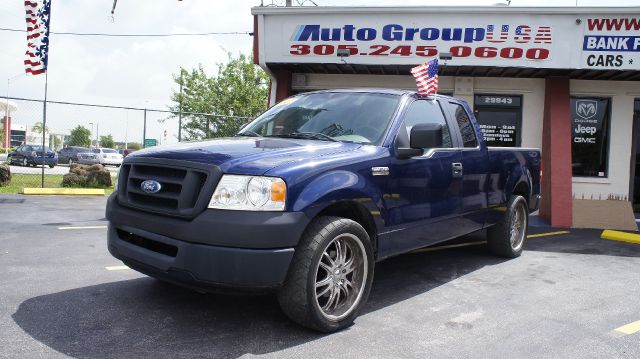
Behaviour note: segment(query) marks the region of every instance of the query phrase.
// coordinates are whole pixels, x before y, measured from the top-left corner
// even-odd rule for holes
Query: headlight
[[[223,175],[215,190],[208,207],[211,208],[233,210],[283,211],[285,209],[286,195],[286,184],[282,179],[274,177],[251,176],[237,175]]]

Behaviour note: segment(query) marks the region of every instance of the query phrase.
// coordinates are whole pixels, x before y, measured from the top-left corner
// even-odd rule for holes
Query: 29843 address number
[[[337,50],[347,50],[351,56],[357,55],[364,56],[409,56],[432,57],[437,56],[438,50],[436,46],[430,45],[401,45],[393,47],[386,45],[371,45],[365,49],[360,49],[357,45],[349,44],[342,44],[338,45],[328,44],[319,44],[314,46],[306,44],[291,44],[290,54],[303,56],[312,54],[322,56],[334,55]],[[514,59],[524,58],[532,60],[546,60],[549,56],[549,50],[542,48],[534,48],[524,49],[516,47],[510,47],[498,48],[489,46],[485,46],[473,48],[468,46],[452,46],[449,50],[453,57],[497,58]]]

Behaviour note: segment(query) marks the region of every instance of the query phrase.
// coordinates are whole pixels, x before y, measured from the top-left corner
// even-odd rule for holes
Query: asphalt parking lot
[[[456,358],[640,358],[640,332],[626,335],[614,329],[640,320],[640,246],[599,239],[600,231],[572,229],[571,233],[531,238],[522,257],[511,261],[490,256],[482,244],[414,253],[393,258],[377,264],[373,290],[365,311],[348,330],[325,336],[299,327],[286,320],[273,296],[240,297],[197,293],[160,282],[128,269],[108,254],[105,243],[104,198],[64,197],[32,197],[0,195],[0,336],[0,357],[233,357],[259,355],[274,357],[363,358],[367,357]],[[552,228],[531,228],[531,233],[554,232]],[[483,240],[479,235],[465,239],[469,242]]]

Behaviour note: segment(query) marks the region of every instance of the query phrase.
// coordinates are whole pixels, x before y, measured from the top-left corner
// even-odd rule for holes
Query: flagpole
[[[45,158],[46,154],[45,147],[46,129],[47,107],[47,103],[48,81],[48,67],[45,70],[45,88],[44,97],[43,110],[42,133],[43,133],[42,138],[42,160],[41,183],[41,187],[44,188],[45,164]]]

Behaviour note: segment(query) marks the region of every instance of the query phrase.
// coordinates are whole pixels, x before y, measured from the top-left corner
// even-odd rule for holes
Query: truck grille
[[[135,208],[145,211],[167,215],[188,218],[193,218],[205,209],[221,176],[221,171],[215,166],[209,166],[185,161],[163,160],[148,158],[131,159],[126,159],[120,171],[118,185],[118,200],[121,205]],[[157,181],[161,186],[160,190],[156,193],[145,192],[141,187],[142,183],[147,180]]]

